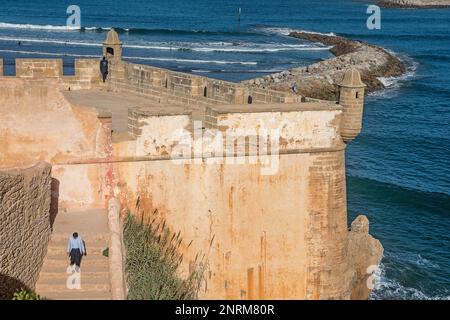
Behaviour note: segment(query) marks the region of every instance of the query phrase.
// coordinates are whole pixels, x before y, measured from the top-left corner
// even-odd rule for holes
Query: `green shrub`
[[[124,228],[124,241],[127,253],[126,264],[127,279],[129,288],[128,299],[133,300],[173,300],[196,299],[203,273],[202,268],[203,264],[198,262],[197,257],[192,265],[194,270],[188,275],[186,279],[181,279],[177,272],[182,259],[178,249],[182,241],[179,233],[175,235],[170,233],[164,222],[158,224],[154,227],[154,221],[148,225],[139,222],[130,214],[128,214]]]
[[[12,300],[43,300],[39,295],[33,292],[29,292],[24,289],[20,289],[20,290],[14,293]]]

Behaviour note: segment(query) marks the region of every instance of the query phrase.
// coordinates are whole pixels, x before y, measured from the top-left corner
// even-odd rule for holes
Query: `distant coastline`
[[[396,8],[420,8],[424,9],[431,8],[446,8],[450,7],[450,0],[433,0],[429,1],[419,0],[379,0],[376,4],[383,7]]]
[[[352,40],[339,36],[310,32],[296,31],[290,33],[289,36],[328,46],[335,57],[327,60],[318,62],[305,67],[295,68],[259,78],[244,81],[247,85],[285,91],[291,91],[293,82],[297,84],[297,93],[305,96],[319,99],[336,100],[338,95],[337,84],[342,80],[344,72],[349,66],[353,66],[360,71],[362,80],[367,86],[367,91],[372,92],[384,88],[383,83],[378,79],[384,77],[399,77],[405,73],[406,69],[402,62],[394,55],[388,52],[383,48],[360,41]]]

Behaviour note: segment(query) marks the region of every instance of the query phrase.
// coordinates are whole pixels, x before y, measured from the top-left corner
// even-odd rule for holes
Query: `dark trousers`
[[[80,267],[82,256],[80,249],[76,248],[78,249],[72,249],[70,253],[70,265],[74,265],[74,264],[78,267]]]
[[[102,72],[102,76],[103,82],[105,82],[108,74],[107,72]]]

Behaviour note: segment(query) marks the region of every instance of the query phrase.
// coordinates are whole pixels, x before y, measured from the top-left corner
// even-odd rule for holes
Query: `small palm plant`
[[[39,295],[33,292],[29,292],[26,290],[22,288],[14,293],[12,300],[43,300]]]

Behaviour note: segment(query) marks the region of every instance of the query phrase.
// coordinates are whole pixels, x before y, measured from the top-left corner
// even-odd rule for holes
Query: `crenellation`
[[[16,77],[21,78],[61,78],[63,74],[63,63],[62,59],[16,59]]]

